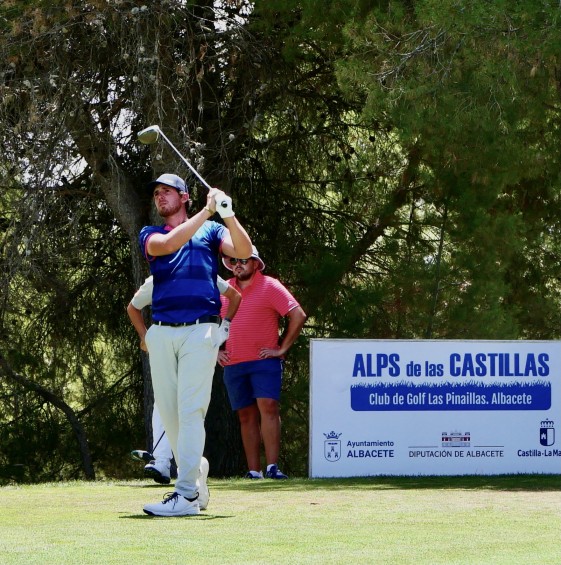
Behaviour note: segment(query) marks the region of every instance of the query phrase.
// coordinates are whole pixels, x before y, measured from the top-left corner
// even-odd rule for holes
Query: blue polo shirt
[[[206,221],[186,244],[173,254],[155,257],[148,254],[146,248],[149,237],[156,233],[166,234],[172,229],[168,226],[146,226],[140,231],[139,242],[141,251],[149,263],[154,282],[152,309],[153,320],[168,323],[189,323],[205,315],[218,315],[220,310],[220,295],[216,283],[218,268],[218,254],[227,230],[223,225],[212,221]]]

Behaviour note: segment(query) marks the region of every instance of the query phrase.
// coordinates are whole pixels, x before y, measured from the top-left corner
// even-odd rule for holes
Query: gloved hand
[[[223,319],[219,327],[218,332],[218,346],[222,345],[228,338],[229,337],[230,325],[231,321],[227,319]]]
[[[233,217],[235,214],[232,208],[232,199],[223,192],[221,190],[215,194],[216,210],[222,218]]]

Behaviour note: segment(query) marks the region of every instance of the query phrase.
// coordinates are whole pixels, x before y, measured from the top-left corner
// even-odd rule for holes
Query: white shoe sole
[[[195,509],[189,509],[189,511],[177,512],[166,512],[160,511],[150,510],[145,507],[143,510],[146,514],[153,516],[166,517],[177,517],[186,516],[199,515],[200,512],[198,507]]]
[[[177,517],[194,515],[198,515],[200,512],[199,504],[196,502],[190,503],[182,509],[176,509],[172,503],[162,504],[163,503],[151,504],[144,505],[143,511],[148,515],[165,517]]]

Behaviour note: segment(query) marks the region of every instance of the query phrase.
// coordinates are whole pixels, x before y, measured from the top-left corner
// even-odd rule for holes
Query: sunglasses
[[[230,265],[236,265],[238,262],[242,264],[243,265],[245,265],[250,261],[251,257],[250,259],[246,259],[230,258],[229,261]]]

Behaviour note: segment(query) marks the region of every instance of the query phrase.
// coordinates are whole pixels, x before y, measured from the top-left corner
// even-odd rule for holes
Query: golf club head
[[[158,125],[152,125],[138,132],[137,136],[139,141],[144,144],[151,144],[155,143],[158,139],[160,135],[161,131]]]

